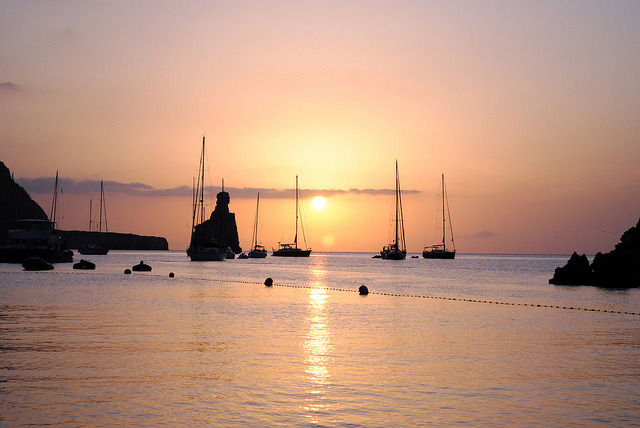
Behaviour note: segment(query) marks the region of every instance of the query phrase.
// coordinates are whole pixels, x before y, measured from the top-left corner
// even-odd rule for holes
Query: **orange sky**
[[[404,196],[408,250],[417,253],[432,237],[440,174],[445,173],[457,247],[460,252],[553,253],[609,251],[640,216],[640,2],[550,1],[516,3],[507,1],[203,2],[50,1],[51,2],[0,2],[0,158],[48,212],[51,194],[34,179],[60,174],[68,183],[63,199],[64,229],[86,229],[89,199],[99,192],[73,185],[102,179],[116,184],[106,186],[110,230],[167,236],[171,249],[185,249],[190,227],[190,187],[197,168],[202,133],[207,135],[210,180],[217,186],[223,176],[231,195],[231,210],[236,213],[242,246],[249,248],[255,205],[255,189],[292,189],[298,174],[305,199],[324,192],[329,204],[323,211],[314,210],[307,199],[304,207],[312,248],[319,251],[378,251],[387,241],[392,198],[385,192],[347,192],[351,189],[392,190],[394,185],[394,160],[398,159],[403,189],[415,191]],[[284,221],[291,200],[280,195],[262,200],[260,236],[267,249],[286,238]],[[149,186],[143,192],[131,182]]]

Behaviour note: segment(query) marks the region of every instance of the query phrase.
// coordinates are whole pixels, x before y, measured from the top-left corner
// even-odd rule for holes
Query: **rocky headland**
[[[78,249],[90,244],[95,244],[113,250],[168,250],[168,242],[164,237],[148,236],[134,234],[130,233],[98,232],[79,231],[75,230],[67,231],[59,229],[56,233],[64,239],[68,248],[74,249]]]
[[[627,288],[640,287],[640,219],[638,224],[625,232],[613,250],[605,254],[598,252],[590,265],[585,254],[580,256],[575,251],[565,266],[556,268],[554,275],[548,282],[557,285],[590,285],[608,288]]]
[[[4,163],[0,161],[0,244],[7,240],[7,232],[13,225],[16,220],[23,219],[49,219],[44,211],[29,195],[26,190],[14,181],[9,170]],[[83,231],[68,231],[56,230],[56,233],[64,239],[68,248],[77,249],[89,243],[99,244],[113,250],[168,250],[167,240],[163,237],[137,235],[129,233],[103,233]]]

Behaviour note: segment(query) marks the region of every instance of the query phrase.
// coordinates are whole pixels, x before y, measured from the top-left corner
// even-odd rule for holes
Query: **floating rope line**
[[[567,310],[608,313],[631,315],[640,315],[640,312],[621,311],[590,308],[584,308],[571,306],[549,305],[522,303],[513,303],[507,302],[476,299],[422,295],[376,292],[368,291],[368,294],[375,294],[385,296],[442,300],[467,302],[472,303],[491,304],[509,306],[516,306],[540,308],[547,308]],[[330,287],[280,284],[274,282],[268,287],[283,287],[287,288],[310,289],[345,292],[351,292],[358,293],[359,290]],[[188,279],[217,282],[240,283],[258,285],[266,285],[259,282],[227,279],[213,279],[190,277],[182,277]]]
[[[640,316],[640,312],[621,311],[590,308],[584,308],[571,306],[549,305],[522,303],[515,303],[476,299],[423,295],[392,293],[368,291],[368,294],[394,297],[415,298],[456,301],[471,303],[490,304],[509,306],[515,306],[541,308],[547,308],[591,312],[595,312],[628,315],[635,315]],[[327,287],[279,284],[274,282],[271,286],[278,287],[305,289],[314,289],[332,291],[359,293],[358,290],[332,287]],[[256,285],[265,285],[264,282],[228,279],[216,279],[186,276],[180,277],[174,277],[179,278],[200,281],[230,283],[238,283]],[[140,275],[158,277],[165,277],[165,275],[145,272],[134,272],[135,275]],[[31,273],[54,274],[64,272],[50,272],[52,271],[40,272],[33,272]],[[0,273],[16,273],[10,271]],[[92,271],[83,271],[88,273]]]

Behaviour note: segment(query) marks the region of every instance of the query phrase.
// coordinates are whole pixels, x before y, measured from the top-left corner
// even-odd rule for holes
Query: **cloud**
[[[182,186],[164,189],[157,189],[143,183],[124,183],[113,181],[104,181],[104,188],[106,193],[113,193],[137,196],[160,197],[192,197],[192,188],[188,186]],[[226,187],[225,190],[230,193],[232,198],[243,199],[254,199],[259,192],[264,199],[290,199],[295,189],[255,188],[240,188]],[[327,197],[350,194],[357,195],[394,195],[395,189],[360,189],[352,188],[347,190],[333,189],[300,189],[301,194],[305,196],[320,195]],[[89,194],[96,193],[100,187],[100,180],[76,180],[61,178],[58,186],[65,194]],[[50,177],[40,177],[32,179],[28,178],[17,179],[18,183],[31,194],[49,194],[53,192],[54,178]],[[215,186],[211,186],[206,189],[207,194],[217,194],[221,189]],[[402,194],[414,194],[421,192],[417,190],[405,190]]]
[[[11,82],[7,82],[3,83],[0,83],[0,93],[7,93],[5,94],[11,93],[22,92],[22,88],[19,86]]]
[[[499,235],[494,232],[488,230],[484,230],[484,231],[477,232],[473,234],[464,236],[465,239],[488,239],[497,237]]]

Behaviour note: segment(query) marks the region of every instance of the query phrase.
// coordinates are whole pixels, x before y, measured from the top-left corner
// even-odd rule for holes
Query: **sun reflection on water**
[[[326,310],[327,290],[319,288],[311,288],[309,292],[309,300],[307,321],[308,329],[303,346],[304,361],[305,367],[306,394],[308,394],[302,409],[310,413],[311,422],[316,423],[315,413],[329,411],[329,404],[324,402],[327,398],[327,394],[330,387],[331,374],[329,368],[331,360],[331,353],[333,346],[333,339],[328,323],[328,315]],[[324,279],[327,271],[321,267],[315,267],[312,271],[313,278],[312,285],[318,287],[325,286]]]

